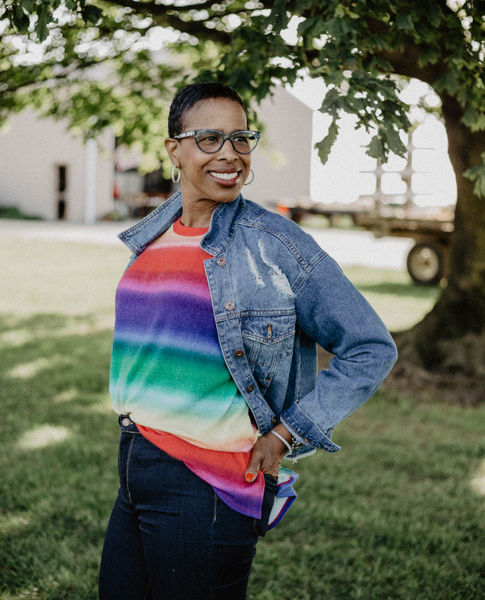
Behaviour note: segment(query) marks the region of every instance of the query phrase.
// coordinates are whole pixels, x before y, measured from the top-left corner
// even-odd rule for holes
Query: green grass
[[[2,264],[0,268],[0,314],[31,315],[41,313],[69,315],[91,315],[98,320],[100,315],[107,316],[112,320],[116,285],[128,261],[130,252],[119,243],[121,247],[99,246],[51,241],[12,239],[0,240],[0,251],[2,258]]]
[[[381,270],[362,267],[348,267],[343,270],[347,276],[359,289],[381,317],[391,332],[408,329],[423,318],[431,309],[438,299],[441,289],[437,286],[431,287],[414,285],[407,271]]]
[[[485,410],[470,410],[426,404],[414,400],[379,394],[337,429],[334,438],[343,448],[335,457],[321,453],[295,466],[300,474],[299,498],[283,523],[260,545],[253,575],[252,598],[313,600],[326,598],[380,600],[480,599],[485,597],[485,498],[477,493],[469,483],[485,458],[484,420]],[[277,575],[271,572],[277,564]]]
[[[21,212],[17,207],[13,206],[0,206],[0,218],[5,219],[17,219],[36,220],[40,220],[40,217],[27,215]]]
[[[104,533],[117,490],[117,420],[111,409],[107,386],[112,334],[114,291],[129,255],[125,249],[40,241],[0,240],[3,264],[0,270],[0,407],[0,600],[94,600]],[[322,452],[297,464],[299,498],[281,524],[259,544],[248,597],[260,600],[387,600],[477,600],[485,597],[485,498],[471,483],[485,463],[485,406],[475,409],[436,404],[379,391],[374,398],[337,428],[334,439],[344,449],[333,456]],[[431,302],[436,290],[423,291],[405,283],[405,275],[358,268],[346,271],[373,303],[381,302],[386,323],[396,314]]]

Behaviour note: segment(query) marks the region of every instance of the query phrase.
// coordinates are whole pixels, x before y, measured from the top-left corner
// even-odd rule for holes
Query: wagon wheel
[[[434,285],[440,282],[443,276],[444,266],[444,254],[442,248],[437,244],[430,242],[422,242],[416,244],[410,251],[407,257],[407,269],[414,282],[421,285]]]

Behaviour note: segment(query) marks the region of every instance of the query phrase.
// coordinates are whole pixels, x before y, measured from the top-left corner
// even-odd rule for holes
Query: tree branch
[[[103,61],[95,60],[89,62],[83,59],[71,63],[59,73],[39,78],[39,74],[36,72],[35,68],[31,69],[32,74],[31,78],[20,83],[15,86],[9,87],[1,93],[5,96],[11,95],[23,88],[27,88],[32,87],[37,88],[49,81],[55,80],[59,81],[77,71],[82,71],[97,65]],[[43,67],[48,66],[46,63]],[[105,60],[109,60],[107,57]]]
[[[226,45],[230,43],[231,37],[227,32],[213,29],[206,28],[204,20],[198,21],[186,21],[172,13],[178,9],[174,7],[157,4],[150,2],[138,2],[135,0],[118,0],[109,3],[131,9],[137,14],[141,14],[152,17],[157,24],[167,26],[185,33],[199,37],[205,40],[210,40],[220,44]],[[183,7],[184,12],[187,7]]]
[[[446,68],[440,60],[434,65],[428,63],[423,67],[419,67],[417,62],[423,51],[421,47],[407,43],[403,43],[398,49],[393,51],[379,50],[374,50],[373,55],[389,62],[392,66],[395,73],[403,76],[415,78],[431,85],[445,72]]]
[[[419,67],[418,62],[425,49],[423,46],[414,44],[409,40],[405,40],[395,50],[383,50],[373,49],[372,54],[390,63],[397,74],[418,79],[423,81],[431,85],[441,76],[446,69],[442,61],[438,61],[435,65],[429,63],[423,67]],[[369,16],[368,21],[368,27],[370,32],[383,36],[387,36],[390,28],[383,22]]]

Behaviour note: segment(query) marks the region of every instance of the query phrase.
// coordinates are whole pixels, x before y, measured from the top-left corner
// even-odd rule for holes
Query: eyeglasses
[[[240,154],[247,154],[253,151],[256,147],[261,136],[260,132],[244,130],[235,132],[230,134],[225,134],[219,131],[206,129],[202,130],[194,130],[182,133],[173,138],[177,140],[190,137],[194,137],[198,147],[202,151],[209,154],[218,152],[222,147],[226,140],[230,140],[235,151]]]

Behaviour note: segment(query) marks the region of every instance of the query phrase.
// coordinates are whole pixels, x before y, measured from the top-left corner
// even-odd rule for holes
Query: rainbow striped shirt
[[[184,462],[187,467],[212,486],[216,494],[233,509],[248,516],[260,518],[265,479],[260,471],[256,483],[249,484],[244,481],[244,474],[256,436],[255,428],[251,422],[248,406],[227,369],[219,343],[203,261],[211,256],[200,248],[200,242],[207,229],[184,227],[179,220],[148,247],[123,275],[116,293],[116,316],[110,378],[110,392],[114,409],[119,414],[129,415],[146,438],[173,457]]]

